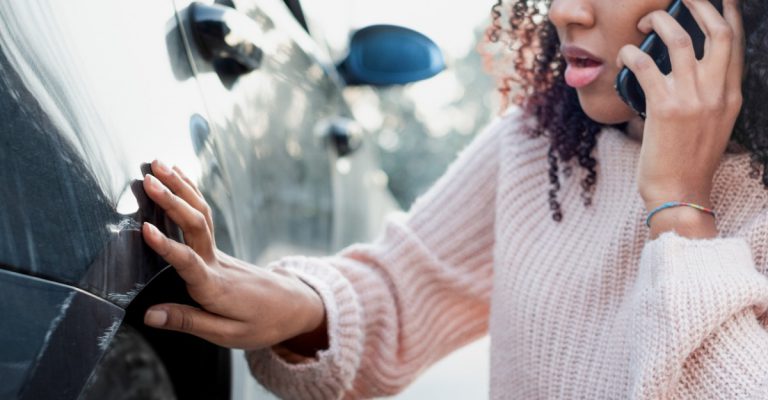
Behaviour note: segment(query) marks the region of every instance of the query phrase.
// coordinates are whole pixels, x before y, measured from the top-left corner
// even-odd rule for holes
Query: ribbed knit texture
[[[404,220],[390,219],[383,233],[373,243],[352,245],[332,257],[288,257],[271,263],[267,268],[286,268],[296,272],[320,293],[327,310],[330,347],[309,359],[270,349],[247,352],[252,372],[259,381],[283,398],[316,399],[376,397],[397,393],[430,364],[457,348],[490,332],[491,340],[491,399],[741,399],[768,398],[768,280],[765,276],[768,262],[768,196],[759,181],[748,177],[751,170],[748,154],[726,154],[716,174],[712,198],[718,217],[719,239],[693,241],[669,232],[649,242],[643,204],[637,192],[636,176],[640,146],[612,128],[602,131],[596,151],[598,180],[591,207],[582,205],[580,180],[584,171],[574,167],[572,176],[561,176],[564,221],[553,222],[547,200],[547,139],[523,135],[521,111],[513,109],[477,136],[433,187],[415,202]]]

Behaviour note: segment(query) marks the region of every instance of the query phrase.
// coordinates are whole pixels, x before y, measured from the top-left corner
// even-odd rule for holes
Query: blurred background
[[[409,85],[380,89],[368,87],[348,87],[345,94],[358,121],[370,132],[374,132],[383,168],[389,177],[389,186],[401,207],[405,209],[441,174],[460,149],[499,111],[499,100],[493,81],[483,70],[481,57],[476,49],[490,20],[490,10],[495,1],[452,1],[422,0],[418,1],[392,0],[385,2],[370,0],[302,0],[312,35],[324,42],[335,61],[343,60],[351,31],[373,24],[394,24],[417,30],[434,40],[441,49],[446,59],[447,69],[433,78]]]
[[[430,79],[405,86],[382,89],[367,87],[347,87],[345,94],[358,121],[370,132],[374,132],[379,156],[384,170],[389,177],[388,185],[400,206],[405,209],[439,177],[456,155],[499,111],[499,98],[492,78],[485,73],[477,47],[490,20],[490,10],[495,1],[464,0],[451,2],[432,0],[409,1],[405,0],[374,1],[370,0],[303,0],[302,4],[313,36],[322,38],[333,58],[340,61],[344,56],[351,31],[373,24],[395,24],[415,29],[433,39],[445,54],[447,70]],[[454,353],[428,370],[396,399],[480,399],[488,397],[489,371],[489,341],[486,337]]]

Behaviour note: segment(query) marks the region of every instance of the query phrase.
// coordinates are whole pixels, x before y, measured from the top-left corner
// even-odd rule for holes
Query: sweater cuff
[[[267,265],[266,269],[271,270],[279,268],[291,271],[318,292],[324,304],[327,319],[329,348],[318,352],[314,358],[309,358],[298,356],[287,357],[291,362],[279,354],[273,347],[245,352],[253,376],[263,385],[282,398],[316,398],[331,399],[340,398],[344,392],[350,389],[360,362],[362,352],[363,340],[361,307],[356,294],[349,281],[331,265],[321,259],[295,256],[285,258]]]
[[[673,328],[676,334],[670,332],[671,336],[686,334],[688,339],[679,350],[687,353],[734,315],[749,309],[757,319],[762,318],[768,308],[768,279],[756,269],[749,246],[745,240],[740,238],[692,239],[682,237],[670,231],[647,243],[641,255],[639,274],[633,297],[637,302],[639,321],[648,328],[658,329],[662,332]]]
[[[745,240],[737,238],[720,238],[708,240],[683,238],[671,231],[647,243],[642,251],[637,279],[630,292],[627,304],[630,317],[626,329],[633,344],[628,355],[631,363],[637,367],[632,369],[632,397],[645,398],[656,398],[670,392],[681,378],[682,366],[692,353],[737,315],[750,315],[753,320],[762,316],[768,305],[768,279],[756,270],[749,247]]]
[[[666,232],[656,239],[647,243],[641,256],[639,281],[645,283],[641,286],[651,290],[659,296],[660,305],[674,305],[694,307],[684,311],[698,313],[710,313],[717,311],[717,315],[709,315],[712,323],[720,323],[740,310],[751,306],[757,316],[764,314],[768,308],[768,279],[756,269],[749,245],[743,238],[690,239],[682,237],[673,232]]]

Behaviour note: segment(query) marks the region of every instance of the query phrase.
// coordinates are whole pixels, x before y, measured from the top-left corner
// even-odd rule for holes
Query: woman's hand
[[[714,174],[728,143],[742,104],[741,88],[744,59],[744,35],[740,11],[736,0],[724,0],[724,14],[720,14],[708,0],[683,0],[706,36],[704,56],[702,60],[696,60],[690,36],[666,11],[654,11],[639,21],[638,28],[645,33],[656,31],[669,49],[672,68],[670,75],[663,75],[650,57],[636,46],[628,45],[621,49],[617,62],[625,65],[635,73],[646,95],[647,113],[644,129],[638,176],[639,191],[649,211],[667,201],[684,201],[711,207],[710,196]],[[712,237],[717,235],[713,218],[696,210],[679,207],[662,211],[653,217],[651,225],[652,238],[658,236],[661,232],[674,229],[680,234],[695,237]]]
[[[318,294],[296,276],[284,271],[266,271],[229,256],[217,250],[214,243],[213,226],[210,208],[194,183],[177,168],[171,169],[156,160],[152,164],[152,170],[156,177],[145,175],[144,188],[148,196],[157,203],[182,230],[186,244],[182,244],[167,237],[151,224],[145,222],[142,231],[146,243],[175,268],[186,284],[189,294],[202,308],[176,304],[162,304],[151,307],[145,315],[145,324],[155,327],[189,333],[225,347],[252,349],[267,347],[315,330],[322,326],[325,318],[323,304]]]

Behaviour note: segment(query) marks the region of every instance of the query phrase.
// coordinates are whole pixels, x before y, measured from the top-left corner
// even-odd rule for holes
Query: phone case
[[[623,67],[617,76],[615,87],[620,97],[644,119],[646,115],[646,103],[644,93],[634,73],[626,67]],[[702,59],[704,51],[705,35],[700,28],[688,9],[680,0],[675,0],[667,10],[691,36],[696,58]],[[671,64],[667,47],[656,32],[651,32],[643,41],[639,47],[643,51],[650,55],[662,73],[666,75],[671,72]],[[711,0],[718,10],[722,15],[722,0]]]

